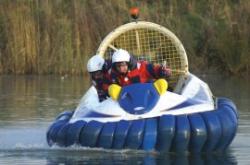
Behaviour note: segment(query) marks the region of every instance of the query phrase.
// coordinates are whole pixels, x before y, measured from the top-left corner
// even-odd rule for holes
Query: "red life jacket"
[[[137,62],[137,66],[135,69],[128,71],[129,72],[125,75],[120,74],[114,69],[112,69],[111,73],[111,77],[112,83],[116,83],[122,86],[131,85],[129,84],[136,83],[144,83],[149,82],[158,77],[158,74],[160,66],[154,66],[151,64],[146,63],[148,62],[142,61],[141,62]]]

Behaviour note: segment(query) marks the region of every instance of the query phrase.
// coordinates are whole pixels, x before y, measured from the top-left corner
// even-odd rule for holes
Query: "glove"
[[[165,66],[161,66],[160,71],[160,76],[166,78],[171,76],[171,69],[170,68]]]
[[[111,68],[112,64],[111,60],[105,60],[105,62],[102,69],[105,74],[106,71],[107,73],[110,68]]]

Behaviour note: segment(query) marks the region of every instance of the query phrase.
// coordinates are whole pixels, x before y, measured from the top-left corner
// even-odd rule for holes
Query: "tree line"
[[[188,55],[190,70],[196,72],[202,71],[209,72],[215,72],[239,75],[244,76],[249,75],[250,71],[250,1],[244,0],[152,0],[137,1],[132,0],[72,0],[0,0],[0,74],[68,74],[77,75],[86,73],[86,62],[95,52],[103,38],[111,31],[122,24],[129,22],[129,9],[134,6],[140,7],[140,19],[157,23],[166,27],[176,34],[176,35],[182,42]]]

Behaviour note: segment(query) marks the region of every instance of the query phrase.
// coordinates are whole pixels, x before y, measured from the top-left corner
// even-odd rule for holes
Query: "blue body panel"
[[[200,114],[191,114],[193,115],[189,115],[188,118],[190,123],[191,131],[190,145],[188,146],[190,147],[189,150],[190,151],[194,153],[196,153],[201,152],[202,148],[204,145],[207,139],[207,133],[206,126],[203,119]]]
[[[50,146],[54,144],[61,146],[69,146],[74,144],[78,144],[89,147],[100,147],[110,149],[129,149],[156,150],[160,152],[175,152],[179,153],[188,151],[193,153],[208,152],[222,152],[229,146],[236,134],[238,123],[238,113],[235,105],[231,100],[224,98],[218,98],[216,109],[205,112],[184,114],[180,115],[175,113],[171,115],[152,116],[151,118],[142,115],[136,117],[137,114],[143,114],[149,112],[156,104],[159,98],[159,96],[152,83],[147,83],[143,84],[137,84],[125,87],[124,87],[120,96],[119,103],[128,113],[135,115],[136,116],[126,119],[130,121],[123,120],[108,122],[113,116],[109,114],[104,115],[98,112],[92,111],[85,116],[101,119],[99,118],[109,119],[102,122],[93,120],[88,121],[88,120],[81,119],[73,123],[69,122],[73,114],[73,111],[67,111],[60,114],[49,128],[47,132],[47,141]],[[185,102],[166,110],[173,110],[177,108],[192,106],[198,102],[188,98]],[[202,163],[199,159],[194,159],[195,162]]]
[[[65,111],[61,113],[56,117],[55,121],[56,120],[67,120],[68,121],[72,116],[74,112],[75,111]]]
[[[126,142],[126,144],[125,148],[138,149],[141,145],[143,140],[143,136],[145,124],[145,120],[143,119],[139,119],[141,120],[137,120],[133,121],[131,126],[129,130]]]
[[[122,120],[118,122],[116,128],[114,135],[113,146],[112,148],[117,149],[122,149],[124,146],[126,142],[128,132],[131,125],[131,122],[129,121]]]
[[[70,123],[70,125],[67,131],[66,143],[65,146],[69,146],[75,144],[75,143],[79,143],[79,138],[81,130],[82,130],[87,123],[88,122],[82,121],[78,121],[74,123]]]
[[[172,151],[177,152],[184,152],[188,150],[188,146],[190,138],[190,127],[189,122],[187,116],[188,115],[178,115],[180,116],[176,116],[176,129],[174,138],[172,144]]]
[[[172,140],[175,134],[175,116],[171,115],[166,115],[159,117],[158,122],[158,128],[157,141],[156,148],[157,150],[162,152],[166,152],[170,151],[171,143],[172,145]]]
[[[155,118],[148,118],[150,119],[146,119],[144,135],[143,139],[143,143],[141,149],[146,150],[153,150],[155,148],[157,137],[157,119]]]
[[[105,123],[100,134],[98,145],[99,147],[106,148],[111,148],[112,146],[114,135],[114,133],[116,128],[116,124],[115,122],[111,122],[109,123]]]
[[[219,119],[216,113],[213,112],[215,111],[213,111],[209,112],[201,113],[206,125],[207,131],[207,140],[203,148],[203,151],[207,152],[211,152],[214,151],[215,148],[218,143],[219,143],[221,136],[222,133],[221,126]]]
[[[227,146],[231,143],[235,136],[237,131],[238,125],[238,115],[239,114],[235,113],[235,110],[228,106],[224,106],[224,108],[223,106],[224,110],[230,119],[231,128],[232,132],[231,137],[226,145]]]
[[[58,132],[56,138],[56,143],[60,146],[65,146],[66,142],[66,138],[68,129],[70,125],[71,124],[67,123],[66,124],[62,126],[60,130]]]
[[[67,124],[68,121],[66,120],[59,120],[57,121],[56,121],[52,124],[47,132],[47,141],[49,145],[50,146],[54,145],[52,144],[56,142],[57,136],[58,131],[66,124]]]
[[[222,107],[223,108],[219,109],[217,113],[218,113],[219,121],[220,119],[222,133],[221,138],[217,146],[216,145],[216,150],[220,152],[224,151],[228,145],[231,141],[231,140],[234,136],[236,131],[236,127],[235,126],[234,121],[232,121],[230,115],[226,109]]]
[[[141,84],[137,83],[139,84],[134,84],[130,86],[127,86],[123,87],[121,92],[120,97],[118,101],[121,107],[126,111],[131,114],[143,114],[152,110],[152,109],[156,104],[159,99],[159,95],[152,83],[147,83]],[[139,109],[135,109],[138,107],[143,107]]]
[[[69,121],[72,116],[74,112],[72,111],[65,111],[61,113],[60,113],[56,118],[54,123],[50,126],[46,134],[47,140],[47,144],[48,142],[49,146],[52,146],[54,142],[55,143],[57,138],[57,134],[62,127]]]
[[[221,97],[217,99],[218,108],[219,106],[220,108],[223,107],[230,107],[236,115],[236,118],[238,118],[238,114],[236,105],[229,99],[227,98]]]
[[[98,138],[100,133],[103,126],[103,123],[95,121],[90,121],[90,122],[86,124],[86,125],[81,132],[80,135],[79,141],[82,146],[95,147],[96,147],[96,146],[98,142]]]

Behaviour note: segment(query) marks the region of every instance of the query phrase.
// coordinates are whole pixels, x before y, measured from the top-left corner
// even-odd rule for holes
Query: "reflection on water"
[[[87,88],[89,84],[88,85],[89,80],[82,77],[71,77],[63,78],[59,76],[8,76],[0,76],[0,110],[0,120],[37,120],[42,119],[50,120],[54,118],[54,116],[68,108],[72,108],[77,105],[77,103]]]
[[[231,145],[230,150],[223,154],[209,154],[185,155],[165,153],[161,154],[140,152],[136,151],[114,151],[98,149],[91,149],[79,147],[63,148],[49,148],[46,142],[46,131],[51,122],[58,114],[66,109],[71,109],[75,107],[90,84],[88,78],[80,77],[39,76],[0,76],[0,164],[46,164],[50,165],[59,164],[185,164],[195,164],[199,165],[206,164],[250,164],[248,157],[250,150],[250,144],[246,143],[250,141],[250,104],[249,100],[250,96],[250,79],[226,78],[221,76],[211,75],[200,75],[199,77],[207,82],[215,96],[222,96],[230,98],[235,102],[239,110],[239,127],[236,137]]]
[[[163,154],[141,153],[129,151],[130,152],[101,152],[96,151],[90,154],[89,155],[89,151],[78,151],[73,154],[64,154],[69,151],[58,151],[51,154],[51,152],[47,158],[47,164],[61,164],[59,163],[66,164],[84,164],[82,163],[89,164],[126,164],[135,165],[139,164],[148,165],[157,165],[155,164],[162,165],[201,165],[205,164],[212,165],[231,164],[237,164],[236,159],[229,153],[221,154],[215,155],[217,154],[203,155],[185,155]],[[62,154],[59,152],[68,156],[57,156]],[[102,157],[99,156],[102,155]]]
[[[220,75],[201,75],[200,78],[204,80],[209,86],[212,92],[215,96],[222,97],[226,97],[232,99],[236,104],[238,108],[240,113],[244,112],[245,113],[249,113],[250,111],[250,100],[249,102],[250,96],[250,77],[248,78],[231,77],[227,77]]]
[[[218,154],[198,155],[188,155],[162,154],[147,153],[130,151],[125,151],[121,152],[115,151],[108,151],[85,149],[62,149],[40,150],[22,150],[20,149],[18,150],[6,152],[3,154],[0,153],[1,163],[8,164],[16,162],[20,162],[23,164],[38,164],[55,165],[88,164],[105,164],[109,165],[114,164],[126,165],[124,164],[135,165],[182,165],[228,165],[228,164],[232,165],[237,164],[236,158],[229,152],[222,154]]]

